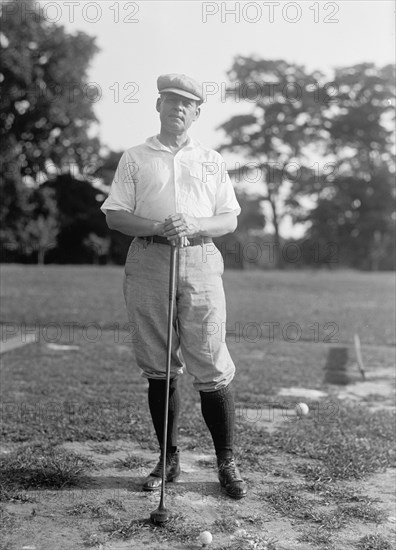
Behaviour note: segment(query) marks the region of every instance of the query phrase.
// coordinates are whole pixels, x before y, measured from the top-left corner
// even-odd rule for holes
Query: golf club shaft
[[[168,420],[169,395],[170,379],[170,373],[172,349],[173,316],[176,281],[176,267],[178,252],[178,245],[171,245],[170,260],[169,293],[168,323],[167,330],[167,344],[166,367],[166,383],[165,396],[164,423],[162,449],[163,454],[162,473],[161,495],[159,507],[161,510],[164,506],[165,485],[166,477],[166,464],[167,442]]]

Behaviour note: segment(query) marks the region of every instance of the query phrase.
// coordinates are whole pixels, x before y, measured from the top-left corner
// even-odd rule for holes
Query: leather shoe
[[[181,470],[180,467],[180,452],[178,448],[175,452],[166,454],[166,482],[175,482],[179,478]],[[145,480],[143,486],[143,491],[154,491],[160,489],[162,484],[162,476],[163,458],[163,454],[161,453],[159,460],[153,471],[149,475]]]
[[[218,473],[220,484],[229,496],[235,499],[241,499],[247,495],[247,488],[246,484],[243,480],[233,458],[226,458],[218,462]]]

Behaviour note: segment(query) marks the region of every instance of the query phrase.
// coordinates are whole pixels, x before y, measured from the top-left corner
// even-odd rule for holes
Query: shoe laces
[[[238,475],[237,468],[234,458],[229,458],[220,462],[219,467],[220,470],[225,473],[229,474]]]
[[[178,452],[176,451],[177,452],[172,452],[166,453],[166,462],[167,466],[172,466],[177,462]],[[160,454],[159,462],[162,464],[163,460],[163,453]]]

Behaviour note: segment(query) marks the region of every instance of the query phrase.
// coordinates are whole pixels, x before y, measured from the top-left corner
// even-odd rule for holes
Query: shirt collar
[[[146,144],[151,148],[157,150],[161,150],[169,152],[170,151],[166,146],[162,144],[158,138],[158,135],[154,136],[150,136],[146,141]],[[189,136],[187,136],[187,141],[185,145],[183,146],[181,150],[188,149],[196,147],[199,144]]]

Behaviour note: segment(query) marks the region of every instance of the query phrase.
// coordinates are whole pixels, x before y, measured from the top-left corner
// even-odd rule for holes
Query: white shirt
[[[182,213],[195,217],[209,217],[219,214],[235,211],[239,214],[240,210],[231,181],[226,170],[225,162],[221,155],[215,151],[204,147],[199,143],[189,137],[185,146],[175,153],[162,144],[157,137],[149,137],[145,143],[128,149],[121,157],[112,183],[109,195],[101,207],[104,214],[108,210],[123,210],[141,217],[161,222],[174,213]]]

